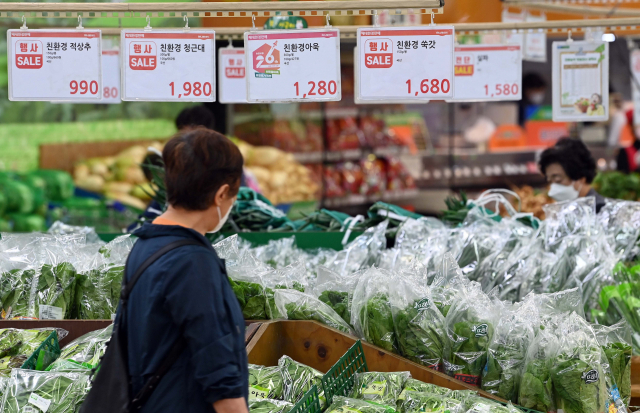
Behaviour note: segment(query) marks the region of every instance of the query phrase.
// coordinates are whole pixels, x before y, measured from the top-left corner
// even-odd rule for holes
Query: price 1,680
[[[197,82],[184,82],[182,89],[182,93],[178,93],[178,98],[186,97],[192,95],[196,97],[205,96],[211,96],[212,92],[212,87],[211,83],[207,82],[203,83]],[[171,82],[169,85],[171,88],[171,96],[175,96],[175,82]]]
[[[512,84],[495,84],[493,91],[489,85],[485,85],[485,95],[490,97],[501,96],[507,96],[518,95],[519,91],[519,86],[516,82]]]
[[[447,79],[440,80],[436,79],[423,79],[420,84],[419,90],[413,91],[412,88],[412,83],[410,79],[405,82],[407,85],[408,95],[413,93],[417,97],[420,93],[425,94],[433,94],[435,95],[441,93],[447,94],[450,90],[451,84],[449,80]]]
[[[336,95],[337,91],[337,85],[336,81],[328,81],[330,82],[322,81],[315,82],[310,80],[308,83],[308,91],[305,93],[303,92],[303,98],[314,96]],[[300,96],[300,86],[299,82],[295,82],[294,86],[296,90],[296,96]]]

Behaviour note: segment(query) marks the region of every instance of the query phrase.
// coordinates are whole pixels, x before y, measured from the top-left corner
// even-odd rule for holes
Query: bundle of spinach
[[[283,380],[278,366],[270,367],[249,364],[249,399],[272,399],[281,400],[283,397]]]
[[[77,305],[76,318],[81,319],[111,319],[112,315],[116,313],[117,307],[119,302],[121,285],[124,272],[124,266],[114,266],[109,268],[95,269],[91,270],[83,274],[78,274],[76,288]]]
[[[380,372],[370,372],[356,373],[354,377],[354,386],[352,392],[351,397],[394,407],[407,381],[411,376],[407,370],[406,372],[390,372],[386,373]]]
[[[60,357],[49,366],[45,371],[73,371],[77,370],[84,371],[88,371],[98,366],[100,359],[104,354],[112,333],[113,325],[106,327],[106,328],[90,332],[72,341],[63,348],[61,352]]]
[[[417,392],[444,395],[448,394],[452,390],[430,383],[425,383],[421,381],[411,378],[409,378],[406,382],[403,390],[399,397],[397,401],[404,400],[407,392]]]
[[[322,389],[321,381],[323,374],[312,368],[296,361],[285,355],[280,358],[278,365],[283,381],[283,396],[284,400],[294,404],[298,402],[304,395],[308,391],[315,385],[318,389]],[[326,400],[324,396],[324,392],[319,393],[321,407],[324,408],[326,404]]]
[[[275,305],[279,313],[285,315],[286,319],[293,320],[311,320],[316,321],[349,334],[353,333],[349,325],[330,307],[318,299],[308,294],[294,290],[285,289],[287,290],[276,290],[274,295]]]
[[[32,317],[39,317],[39,306],[42,305],[54,306],[62,309],[62,314],[65,319],[71,318],[75,296],[76,278],[76,271],[72,264],[63,261],[62,263],[55,265],[46,264],[42,266],[34,281],[36,284],[33,305],[30,305],[29,315]]]
[[[339,396],[334,396],[332,403],[327,410],[327,412],[334,413],[357,413],[355,412],[364,413],[395,413],[394,409],[387,406],[371,403],[361,400]]]
[[[349,305],[349,293],[345,292],[326,290],[319,295],[319,300],[323,302],[333,309],[348,325],[351,321],[351,315]]]
[[[237,298],[243,313],[244,318],[248,320],[267,320],[265,297],[263,288],[260,284],[253,282],[234,280],[229,277],[229,281],[234,292]]]
[[[629,405],[631,394],[631,357],[633,352],[631,344],[631,330],[628,324],[624,320],[611,326],[593,325],[594,330],[598,341],[602,348],[606,357],[608,366],[606,370],[610,371],[613,381],[610,385],[612,387],[616,385],[622,401],[625,405]]]
[[[554,398],[555,394],[553,388],[549,367],[549,360],[542,358],[533,358],[527,362],[526,369],[521,380],[518,399],[518,403],[524,408],[545,412],[554,410],[555,405]]]
[[[467,411],[467,413],[521,413],[521,411],[513,406],[510,402],[505,406],[491,400],[477,397],[475,401]]]
[[[422,413],[426,412],[441,413],[462,413],[466,412],[465,406],[462,402],[444,395],[429,393],[408,391],[405,395],[405,399],[398,401],[398,412],[403,413]]]
[[[30,297],[32,283],[35,276],[35,270],[31,269],[15,269],[0,274],[0,303],[1,311],[0,318],[24,317],[28,316],[29,301]]]
[[[487,400],[480,397],[477,392],[470,390],[452,390],[445,394],[448,397],[460,401],[464,404],[466,410],[470,409],[475,402],[479,400]]]
[[[266,399],[259,398],[257,399],[250,399],[248,405],[250,413],[288,413],[294,406],[293,404],[285,401],[278,400]]]
[[[378,293],[370,298],[360,307],[359,314],[359,321],[363,331],[364,338],[370,343],[383,348],[388,351],[397,352],[397,339],[395,333],[392,312],[388,296],[383,293]]]

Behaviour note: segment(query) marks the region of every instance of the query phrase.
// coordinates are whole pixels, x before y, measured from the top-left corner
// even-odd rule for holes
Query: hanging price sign
[[[270,30],[266,32],[245,32],[245,50],[247,74],[247,97],[249,102],[340,101],[341,99],[340,44],[339,30],[331,29],[320,29],[316,30]]]
[[[122,72],[122,101],[215,101],[215,31],[167,31],[123,30],[121,34]]]
[[[219,99],[220,103],[247,103],[247,98],[245,56],[245,52],[244,48],[220,48],[218,57]]]
[[[358,48],[359,52],[358,65],[358,87],[357,94],[361,102],[377,101],[427,101],[433,99],[448,99],[454,97],[454,72],[453,63],[455,34],[453,26],[435,26],[427,28],[410,28],[358,29]]]
[[[101,97],[101,32],[97,30],[21,30],[7,31],[8,51],[9,100],[19,100],[34,101],[99,101]]]
[[[488,101],[521,100],[522,62],[521,49],[519,45],[474,45],[455,47],[455,101]]]
[[[102,95],[102,99],[101,103],[110,104],[117,104],[121,103],[120,92],[120,58],[118,50],[102,50],[102,72],[103,78]]]

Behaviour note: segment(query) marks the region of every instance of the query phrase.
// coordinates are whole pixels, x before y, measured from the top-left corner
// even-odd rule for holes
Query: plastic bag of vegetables
[[[53,328],[34,329],[26,330],[9,328],[0,330],[0,376],[9,376],[12,368],[21,368],[25,363],[52,334],[55,330],[60,340],[68,334],[65,330],[57,330]],[[42,355],[37,354],[36,358],[40,357],[40,362],[44,368],[59,356],[60,350],[56,342],[44,347]]]
[[[351,302],[355,288],[360,277],[364,273],[361,271],[346,275],[341,275],[323,266],[317,267],[317,277],[315,286],[313,292],[318,296],[319,300],[331,307],[347,324],[351,324]]]
[[[397,403],[399,413],[421,413],[425,412],[442,413],[462,413],[466,412],[464,403],[455,399],[450,398],[445,395],[430,393],[409,391],[405,393],[405,398]]]
[[[46,372],[18,369],[14,369],[3,396],[2,409],[0,409],[3,413],[17,413],[36,412],[40,411],[50,413],[65,413],[77,411],[88,390],[89,380],[89,374],[76,372]]]
[[[356,373],[354,376],[354,386],[351,395],[351,397],[394,407],[405,386],[406,381],[412,376],[409,371],[403,372],[370,372]]]
[[[354,273],[361,269],[365,269],[377,264],[381,253],[386,247],[386,239],[385,232],[388,225],[388,221],[384,221],[374,227],[369,228],[361,235],[348,244],[325,264],[327,268],[341,275],[345,275]]]
[[[284,400],[296,404],[315,384],[319,390],[322,388],[321,381],[323,374],[312,368],[296,361],[285,355],[281,357],[278,363],[283,380],[283,394]],[[322,391],[319,395],[321,407],[324,408],[326,404],[326,400]]]
[[[250,399],[248,405],[250,413],[288,413],[294,406],[294,404],[284,401],[279,400],[267,399],[257,398],[259,399]]]
[[[524,371],[520,382],[518,398],[518,404],[525,408],[543,412],[548,412],[555,411],[555,394],[551,377],[550,367],[551,359],[557,351],[558,345],[558,341],[554,332],[551,328],[547,328],[538,331],[536,337],[531,343],[527,351]]]
[[[330,413],[354,413],[358,412],[363,413],[391,413],[395,411],[386,406],[379,405],[367,402],[367,401],[339,396],[334,396],[332,403],[326,411]]]
[[[354,334],[349,325],[329,306],[314,296],[296,290],[288,289],[277,289],[274,293],[275,304],[278,311],[285,319],[292,320],[310,320],[317,321],[348,334]]]
[[[640,202],[617,200],[619,199],[609,199],[597,215],[597,219],[600,225],[604,230],[607,241],[616,254],[621,254],[623,259],[631,259],[632,251],[640,234]]]
[[[612,326],[594,325],[593,326],[598,342],[601,346],[606,356],[613,379],[624,404],[628,406],[631,398],[631,359],[632,355],[631,336],[631,329],[626,321],[622,321]]]
[[[245,250],[241,254],[237,261],[227,267],[227,271],[231,286],[237,298],[243,313],[244,319],[255,320],[267,320],[266,303],[263,284],[262,275],[270,269],[264,264],[255,259],[249,251]]]
[[[238,236],[239,235],[235,234],[227,238],[223,239],[215,244],[213,246],[219,258],[225,260],[234,260],[238,259],[239,252],[238,245]]]
[[[283,268],[275,269],[262,274],[262,279],[264,286],[265,306],[266,314],[268,319],[277,319],[286,317],[281,313],[276,305],[275,298],[275,291],[283,289],[292,289],[301,292],[305,292],[308,288],[306,281],[306,266],[303,261],[299,261]]]
[[[29,316],[32,317],[42,318],[39,310],[41,305],[44,305],[58,308],[64,318],[70,318],[73,307],[73,301],[75,297],[76,277],[76,271],[73,265],[68,262],[62,262],[56,265],[50,264],[44,264],[36,274],[29,310]]]
[[[106,327],[106,328],[90,332],[72,341],[63,348],[59,358],[47,367],[46,371],[83,371],[87,372],[98,366],[100,359],[104,354],[112,333],[113,325]]]
[[[29,303],[31,292],[31,288],[36,273],[35,269],[14,269],[0,274],[0,292],[1,318],[6,319],[17,317],[28,317]]]
[[[249,364],[249,399],[270,399],[281,400],[283,397],[283,379],[278,366],[270,367]]]
[[[78,274],[76,289],[76,296],[78,297],[77,318],[82,319],[111,319],[116,312],[119,301],[122,281],[124,274],[124,266],[115,266],[111,267],[105,267],[91,270],[83,274]]]
[[[452,391],[451,390],[431,383],[425,383],[416,379],[410,378],[405,382],[403,390],[398,398],[398,402],[405,399],[406,392],[417,392],[434,394],[445,395]]]
[[[467,413],[521,413],[521,411],[515,407],[510,403],[504,406],[496,402],[492,401],[488,399],[484,399],[477,397],[475,401],[467,411]]]
[[[558,202],[542,206],[546,216],[544,228],[544,234],[547,250],[553,251],[563,244],[564,238],[573,235],[583,236],[588,235],[595,234],[596,226],[595,197],[584,197],[573,201]]]

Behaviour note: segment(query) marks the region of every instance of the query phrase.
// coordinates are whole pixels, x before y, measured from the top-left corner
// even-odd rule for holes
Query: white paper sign
[[[98,101],[101,97],[101,32],[97,30],[19,30],[7,31],[8,53],[9,100],[20,101]]]
[[[390,102],[407,101],[428,101],[432,99],[446,99],[454,97],[454,67],[453,63],[455,34],[453,26],[437,26],[428,28],[420,27],[398,28],[358,28],[357,40],[359,53],[357,74],[358,84],[356,91],[359,100],[366,103],[378,101]]]
[[[110,104],[117,104],[121,103],[120,90],[121,81],[120,76],[120,58],[118,50],[102,50],[102,70],[103,78],[102,99],[101,103]]]
[[[63,309],[59,307],[52,306],[46,305],[39,305],[39,319],[44,320],[60,320],[64,318]]]
[[[634,113],[633,120],[636,127],[640,125],[640,49],[635,49],[631,51],[630,60],[632,76],[631,81],[632,98],[634,105]]]
[[[247,103],[245,52],[244,48],[220,48],[218,57],[219,101],[222,103]]]
[[[123,74],[121,92],[122,100],[129,101],[215,101],[215,31],[194,31],[190,32],[157,30],[152,31],[136,30],[122,30],[121,38],[122,70]]]
[[[35,393],[31,393],[27,402],[35,406],[40,409],[43,413],[46,413],[51,403],[51,400],[49,399],[44,398],[40,396],[34,392]]]
[[[539,62],[547,62],[547,38],[545,30],[541,29],[530,29],[524,35],[524,41],[523,60]],[[527,13],[526,16],[526,22],[543,22],[547,20],[544,14],[537,16]]]
[[[247,101],[253,102],[341,101],[340,38],[339,31],[334,29],[318,29],[316,30],[274,30],[245,33],[245,45],[247,76]]]
[[[558,122],[573,121],[603,121],[608,120],[609,108],[609,54],[608,43],[602,42],[572,41],[574,42],[554,42],[552,47],[553,53],[552,79],[553,93],[553,120]]]
[[[502,12],[501,18],[502,22],[507,23],[520,23],[525,22],[526,18],[526,11],[522,11],[521,13],[514,13],[510,12],[505,8]],[[517,30],[505,30],[504,33],[505,38],[505,42],[509,44],[516,44],[521,46],[522,49],[524,42],[524,35]]]
[[[521,100],[522,62],[520,46],[516,45],[473,45],[455,47],[455,101],[490,101]]]

